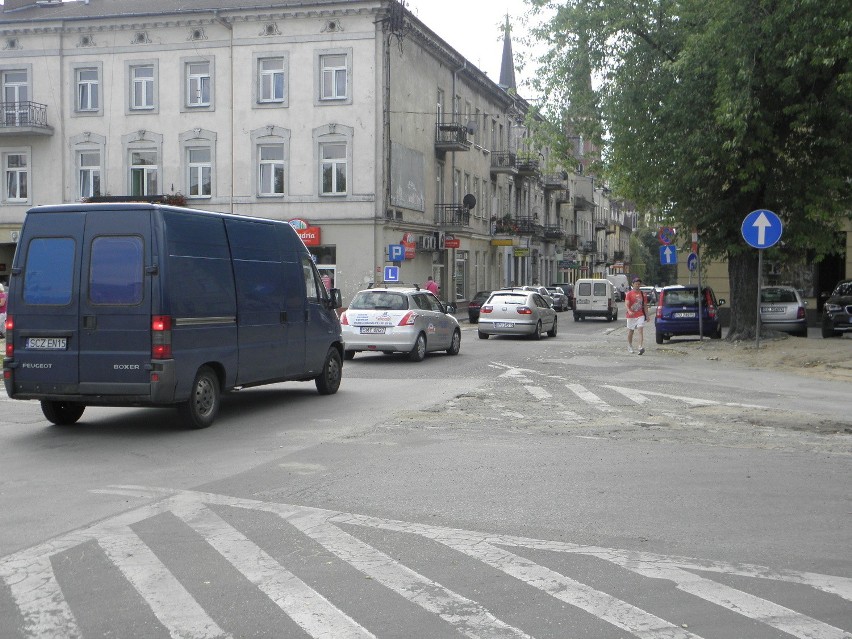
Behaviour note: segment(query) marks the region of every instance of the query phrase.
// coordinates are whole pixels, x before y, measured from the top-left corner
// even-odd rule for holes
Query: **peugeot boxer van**
[[[610,321],[616,320],[618,315],[617,292],[612,282],[607,279],[578,279],[575,283],[575,301],[574,320],[579,321],[589,317],[602,317]]]
[[[40,206],[27,211],[9,279],[4,382],[9,398],[40,400],[45,418],[57,425],[76,423],[87,405],[178,407],[190,427],[209,427],[218,412],[221,393],[232,389],[289,380],[313,380],[320,394],[335,394],[341,381],[343,345],[336,310],[341,305],[339,289],[325,290],[310,254],[292,227],[285,222],[143,203]]]

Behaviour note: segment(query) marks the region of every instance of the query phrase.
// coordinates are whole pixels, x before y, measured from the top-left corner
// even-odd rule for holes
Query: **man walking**
[[[645,352],[644,345],[644,324],[648,320],[647,311],[647,301],[644,294],[640,288],[642,283],[640,278],[636,277],[632,281],[632,286],[625,296],[628,350],[629,353],[634,353],[633,342],[634,332],[638,333],[638,354],[641,355]]]

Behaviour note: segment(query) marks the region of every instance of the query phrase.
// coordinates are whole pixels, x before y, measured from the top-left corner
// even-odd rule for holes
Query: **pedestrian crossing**
[[[563,605],[565,622],[583,614],[599,625],[599,636],[637,637],[641,639],[689,639],[705,637],[680,619],[694,617],[698,608],[709,618],[724,611],[733,636],[755,636],[755,625],[805,639],[852,639],[852,578],[698,559],[481,532],[210,493],[138,486],[112,486],[92,492],[152,500],[146,505],[0,559],[0,576],[20,614],[19,637],[86,638],[80,606],[110,603],[73,596],[74,585],[54,565],[71,550],[96,544],[162,627],[145,636],[205,638],[241,637],[238,604],[235,611],[236,621],[204,606],[196,585],[183,580],[139,530],[140,524],[156,522],[163,516],[175,518],[192,536],[193,542],[207,546],[260,596],[268,599],[308,637],[352,639],[402,635],[383,633],[372,616],[346,609],[322,581],[297,574],[295,555],[301,552],[353,570],[378,587],[368,592],[381,593],[373,608],[395,607],[403,600],[450,629],[455,636],[493,639],[538,637],[537,627],[525,627],[504,608],[478,600],[476,594],[488,590],[484,578],[502,575],[512,579],[504,584],[512,607],[542,606],[541,596]],[[635,593],[601,587],[567,571],[570,557],[596,560],[600,571],[613,572],[615,581],[627,582],[627,573],[644,580]],[[414,558],[426,547],[437,546],[443,562],[456,563],[463,557],[475,567],[454,583],[430,573]],[[642,593],[666,583],[690,598],[684,609],[650,610]],[[262,539],[243,530],[251,513],[270,516],[275,523]],[[766,594],[778,592],[778,585],[806,590],[806,596],[793,598],[787,589],[783,604],[769,599]],[[392,552],[375,541],[389,535],[403,535],[406,549]],[[282,554],[271,540],[297,535],[312,545],[295,543]],[[224,573],[216,587],[229,590],[235,587]],[[819,616],[847,621],[845,630]],[[420,636],[434,636],[424,628]]]

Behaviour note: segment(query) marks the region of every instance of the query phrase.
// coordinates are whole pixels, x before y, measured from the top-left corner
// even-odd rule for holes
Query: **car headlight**
[[[831,313],[840,311],[843,307],[841,305],[837,304],[832,304],[826,303],[824,306],[824,310],[827,312]]]

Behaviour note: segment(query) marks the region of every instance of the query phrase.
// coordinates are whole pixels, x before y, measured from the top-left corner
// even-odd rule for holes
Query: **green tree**
[[[851,210],[852,75],[850,68],[852,29],[848,0],[567,0],[525,0],[539,25],[532,33],[550,49],[540,61],[537,90],[548,99],[541,107],[543,114],[561,121],[567,115],[575,129],[599,141],[603,152],[603,170],[615,193],[650,210],[662,211],[668,224],[700,231],[703,256],[728,260],[732,316],[728,339],[755,336],[758,250],[748,246],[741,237],[741,221],[754,209],[770,209],[784,221],[783,251],[793,253],[811,249],[818,259],[837,250],[836,232]]]

